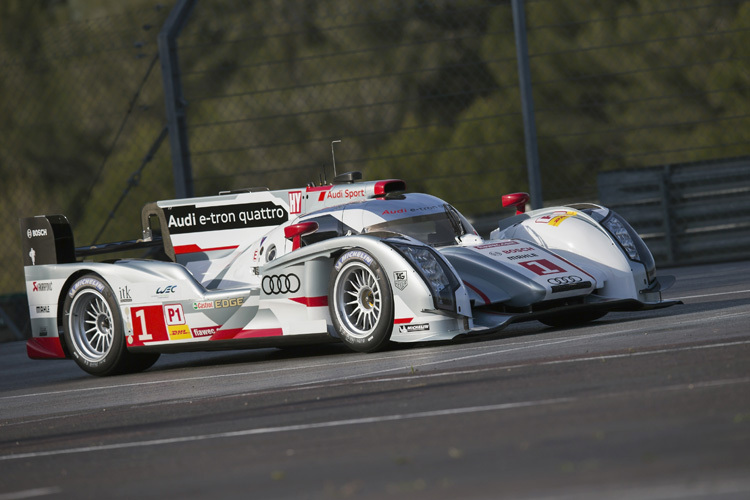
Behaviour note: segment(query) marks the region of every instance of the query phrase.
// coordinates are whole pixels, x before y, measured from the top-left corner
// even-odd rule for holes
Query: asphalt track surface
[[[395,349],[377,354],[353,354],[338,344],[283,352],[276,349],[164,356],[151,370],[140,374],[101,379],[84,374],[72,361],[33,361],[26,358],[23,343],[0,344],[0,500],[27,498],[335,498],[736,499],[750,496],[750,262],[667,269],[679,279],[665,297],[682,299],[684,304],[657,311],[612,314],[581,328],[549,328],[535,322],[515,325],[498,334],[474,340]]]

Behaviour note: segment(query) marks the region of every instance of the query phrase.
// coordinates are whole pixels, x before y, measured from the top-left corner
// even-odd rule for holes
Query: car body
[[[224,192],[214,196],[153,202],[142,210],[143,239],[75,249],[71,227],[60,214],[21,219],[25,276],[32,332],[26,351],[34,359],[71,357],[86,371],[99,376],[147,369],[161,353],[293,345],[340,341],[355,350],[371,352],[393,342],[422,342],[497,331],[512,322],[537,319],[552,326],[591,321],[613,310],[633,310],[663,307],[677,302],[663,300],[660,293],[674,280],[656,277],[654,261],[646,245],[626,221],[607,208],[589,204],[555,207],[522,213],[528,196],[516,194],[503,199],[505,204],[520,206],[516,215],[501,221],[488,240],[482,239],[463,215],[446,202],[428,194],[407,194],[403,180],[359,181],[358,173],[346,173],[328,185],[273,191],[264,188]],[[152,252],[148,258],[95,262],[87,259],[92,255],[134,249]]]

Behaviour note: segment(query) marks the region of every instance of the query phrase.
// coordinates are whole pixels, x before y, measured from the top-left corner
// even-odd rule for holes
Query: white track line
[[[643,327],[638,327],[610,332],[606,332],[575,336],[557,340],[549,341],[538,339],[505,344],[498,350],[488,348],[487,344],[458,348],[453,352],[484,351],[476,354],[464,355],[436,361],[420,362],[419,357],[433,359],[438,352],[429,352],[417,357],[410,353],[362,358],[349,361],[342,361],[319,363],[301,367],[288,367],[273,369],[261,369],[236,373],[209,375],[175,379],[163,379],[132,383],[71,389],[4,396],[0,396],[0,401],[7,400],[98,391],[110,391],[118,389],[173,383],[183,384],[192,381],[204,381],[225,378],[250,377],[278,372],[295,371],[328,367],[334,365],[338,367],[348,364],[362,365],[363,361],[371,363],[382,361],[397,361],[402,358],[410,359],[409,365],[358,373],[348,376],[339,376],[329,379],[321,379],[293,386],[300,386],[318,384],[330,381],[348,380],[379,375],[387,373],[406,370],[412,367],[423,367],[503,354],[519,351],[578,341],[586,341],[597,338],[620,335],[641,331]],[[750,316],[750,312],[740,312],[732,314],[724,315],[719,318],[702,318],[680,322],[681,326],[711,322],[745,316]]]
[[[718,296],[750,293],[750,290],[742,290],[738,291],[721,292],[708,294],[697,295],[691,296],[679,297],[670,300],[685,300],[689,299],[702,298]]]
[[[16,454],[0,456],[0,461],[46,457],[52,456],[146,447],[220,439],[259,435],[295,431],[305,431],[309,430],[396,421],[494,411],[500,411],[565,403],[576,401],[573,397],[551,399],[458,408],[421,412],[351,419],[305,424],[250,429],[229,432],[130,442],[84,447]]]
[[[60,487],[46,487],[44,488],[40,488],[0,494],[0,500],[19,500],[31,498],[36,498],[42,496],[46,496],[58,494],[62,491]]]
[[[457,408],[410,413],[330,421],[315,423],[247,429],[238,431],[129,442],[83,447],[5,455],[0,455],[0,461],[41,458],[54,456],[160,446],[183,443],[271,434],[284,432],[305,431],[320,429],[398,421],[496,411],[502,411],[577,402],[582,398],[560,398]],[[648,390],[651,393],[679,391],[718,387],[750,383],[750,377],[743,378],[709,381],[686,384],[677,384]],[[591,399],[620,397],[633,391],[625,391],[618,393],[595,396]]]

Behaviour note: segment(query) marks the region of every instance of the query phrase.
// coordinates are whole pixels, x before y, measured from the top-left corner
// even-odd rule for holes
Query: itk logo
[[[302,191],[291,191],[288,193],[289,197],[290,214],[298,214],[302,212]]]
[[[132,298],[130,294],[129,286],[127,286],[119,288],[119,294],[120,302],[132,302]]]

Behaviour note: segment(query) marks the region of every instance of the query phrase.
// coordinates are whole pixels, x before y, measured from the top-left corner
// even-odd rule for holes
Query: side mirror
[[[314,221],[309,221],[291,225],[284,228],[284,235],[286,239],[291,239],[293,244],[292,251],[293,251],[301,247],[301,237],[315,233],[319,228],[319,224]]]
[[[530,198],[529,193],[517,193],[507,194],[502,196],[502,207],[516,206],[516,215],[525,213],[525,207]]]

